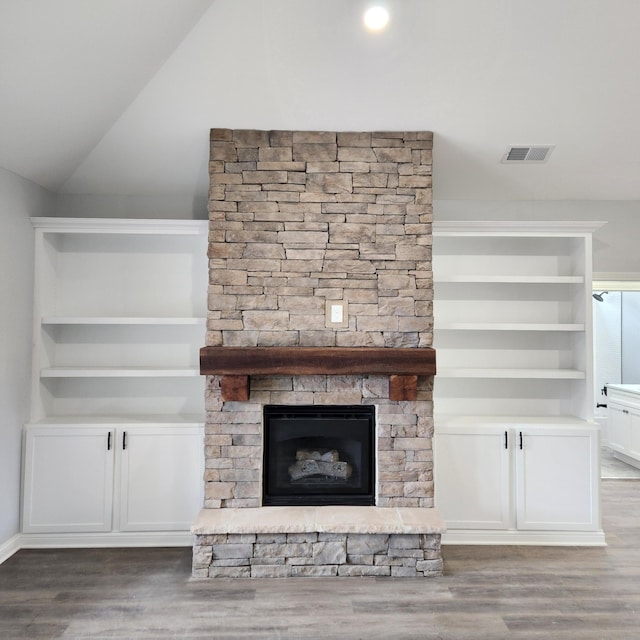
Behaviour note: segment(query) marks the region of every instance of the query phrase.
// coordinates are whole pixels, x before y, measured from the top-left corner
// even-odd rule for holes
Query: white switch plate
[[[348,327],[348,321],[347,302],[340,300],[328,300],[326,303],[326,328],[344,328]]]

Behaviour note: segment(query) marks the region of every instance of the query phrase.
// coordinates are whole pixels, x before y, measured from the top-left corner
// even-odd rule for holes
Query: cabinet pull
[[[507,430],[505,430],[504,435],[504,448],[507,449],[508,449],[508,434]]]
[[[520,430],[519,435],[519,447],[521,451],[523,448],[523,434]]]
[[[112,433],[110,430],[108,433],[107,446],[107,450],[110,451],[111,449],[111,443]]]
[[[126,450],[126,445],[127,431],[123,432],[122,447],[123,450]]]

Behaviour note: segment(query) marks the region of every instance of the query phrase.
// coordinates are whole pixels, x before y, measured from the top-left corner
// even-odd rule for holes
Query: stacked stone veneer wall
[[[197,545],[194,549],[193,577],[304,577],[357,576],[431,577],[442,574],[440,534],[343,534],[310,532],[306,533],[244,534],[219,534],[198,536]]]
[[[210,142],[209,257],[210,270],[206,346],[429,347],[432,343],[432,134],[428,132],[327,132],[212,129]],[[207,377],[205,508],[257,507],[261,505],[262,449],[262,407],[266,404],[373,404],[377,405],[377,507],[433,507],[432,447],[432,378],[419,378],[417,402],[389,401],[387,376],[358,376],[251,376],[248,402],[223,402],[218,376]],[[348,327],[327,327],[326,302],[339,300],[347,303]]]
[[[249,402],[222,402],[218,377],[212,376],[208,378],[207,399],[207,420],[205,440],[205,508],[261,506],[262,450],[262,407],[267,404],[301,405],[340,404],[376,404],[377,454],[377,507],[433,507],[433,467],[432,444],[433,427],[431,393],[432,382],[429,378],[419,380],[419,399],[414,402],[396,402],[388,399],[388,380],[386,376],[322,376],[252,377]]]
[[[399,133],[356,133],[225,130],[211,131],[210,192],[210,277],[207,346],[363,346],[416,347],[432,345],[432,272],[431,268],[432,178],[432,134],[427,132]],[[326,329],[325,306],[327,300],[345,300],[348,304],[349,326],[343,329]]]

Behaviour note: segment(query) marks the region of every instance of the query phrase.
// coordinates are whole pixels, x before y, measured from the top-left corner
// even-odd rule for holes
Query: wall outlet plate
[[[347,302],[343,300],[327,300],[326,305],[326,311],[325,315],[326,319],[326,328],[348,328],[348,311]]]

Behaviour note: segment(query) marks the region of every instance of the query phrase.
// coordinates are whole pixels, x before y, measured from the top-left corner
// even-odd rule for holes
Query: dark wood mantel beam
[[[431,348],[316,347],[203,347],[200,351],[200,373],[204,375],[219,375],[223,377],[222,382],[223,400],[247,400],[249,375],[369,375],[390,375],[390,400],[415,400],[417,396],[417,375],[430,376],[436,373],[435,350]]]
[[[435,357],[435,349],[429,348],[323,347],[203,347],[200,351],[200,372],[204,375],[308,375],[318,374],[337,375],[362,374],[417,375],[427,376],[436,374]]]

